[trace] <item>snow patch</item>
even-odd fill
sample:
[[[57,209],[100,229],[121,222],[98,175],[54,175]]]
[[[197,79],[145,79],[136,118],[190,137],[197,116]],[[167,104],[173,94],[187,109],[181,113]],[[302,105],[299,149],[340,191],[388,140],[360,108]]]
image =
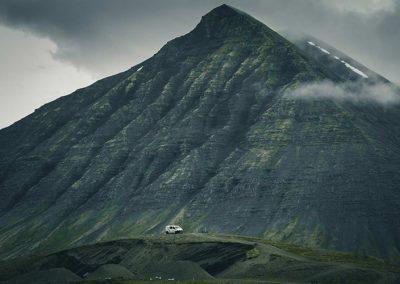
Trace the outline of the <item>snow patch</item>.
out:
[[[330,54],[330,52],[318,45],[313,42],[309,41],[308,40],[308,44],[318,48],[319,49],[323,52],[327,54]]]
[[[143,66],[139,67],[136,71],[137,72],[143,69]]]
[[[346,65],[345,66],[354,72],[361,76],[365,78],[369,78],[368,77],[365,73],[351,65],[345,61],[341,60],[342,63]]]
[[[330,52],[325,49],[321,47],[318,47],[321,51],[327,54],[330,54]]]
[[[355,73],[363,77],[364,78],[368,78],[368,77],[365,73],[353,66],[347,62],[343,60],[341,60],[338,56],[334,56],[334,57],[336,60],[340,60],[344,65]],[[327,54],[332,54],[327,50],[325,49],[311,41],[306,42],[310,45],[315,47],[319,49],[323,52]]]

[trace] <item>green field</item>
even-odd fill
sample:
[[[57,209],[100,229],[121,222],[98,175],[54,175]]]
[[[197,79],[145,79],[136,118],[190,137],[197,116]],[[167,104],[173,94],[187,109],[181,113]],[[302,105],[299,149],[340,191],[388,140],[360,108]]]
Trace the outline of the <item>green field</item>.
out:
[[[0,263],[0,280],[9,283],[70,283],[74,282],[87,283],[142,283],[150,281],[154,283],[168,283],[172,281],[176,283],[317,283],[398,283],[400,279],[400,268],[379,259],[367,256],[307,248],[283,243],[277,243],[264,239],[230,235],[202,234],[185,234],[181,235],[151,235],[99,243],[67,249],[67,250],[9,260]]]

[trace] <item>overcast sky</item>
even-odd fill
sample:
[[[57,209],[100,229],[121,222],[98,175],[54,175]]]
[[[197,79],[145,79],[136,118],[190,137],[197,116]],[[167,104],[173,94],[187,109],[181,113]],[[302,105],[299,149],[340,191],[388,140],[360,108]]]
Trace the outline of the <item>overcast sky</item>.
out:
[[[243,10],[257,18],[275,30],[296,30],[315,36],[340,50],[396,83],[400,83],[400,0],[189,0],[15,0],[0,0],[0,128],[7,126],[28,114],[45,103],[89,84],[100,78],[125,70],[151,56],[159,50],[168,40],[188,32],[198,23],[202,15],[223,2]]]

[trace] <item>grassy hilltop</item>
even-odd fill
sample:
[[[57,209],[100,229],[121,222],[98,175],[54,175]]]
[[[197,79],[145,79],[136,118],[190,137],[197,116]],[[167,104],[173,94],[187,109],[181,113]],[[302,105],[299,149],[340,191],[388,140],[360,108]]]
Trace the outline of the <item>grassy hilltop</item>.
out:
[[[268,240],[230,235],[185,234],[183,235],[156,235],[98,243],[37,256],[29,256],[0,263],[0,281],[9,280],[5,283],[36,283],[66,283],[71,280],[81,283],[140,283],[151,280],[162,283],[174,280],[180,283],[248,283],[275,283],[399,283],[400,279],[400,268],[388,264],[381,260],[367,256],[306,248],[289,244],[275,243]]]

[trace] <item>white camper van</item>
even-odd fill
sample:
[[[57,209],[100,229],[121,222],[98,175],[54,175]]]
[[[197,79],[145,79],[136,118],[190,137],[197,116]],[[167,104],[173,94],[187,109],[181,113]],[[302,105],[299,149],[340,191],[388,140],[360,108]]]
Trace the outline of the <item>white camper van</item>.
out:
[[[165,228],[165,233],[168,234],[181,234],[183,233],[183,229],[179,226],[175,225],[167,225]]]

